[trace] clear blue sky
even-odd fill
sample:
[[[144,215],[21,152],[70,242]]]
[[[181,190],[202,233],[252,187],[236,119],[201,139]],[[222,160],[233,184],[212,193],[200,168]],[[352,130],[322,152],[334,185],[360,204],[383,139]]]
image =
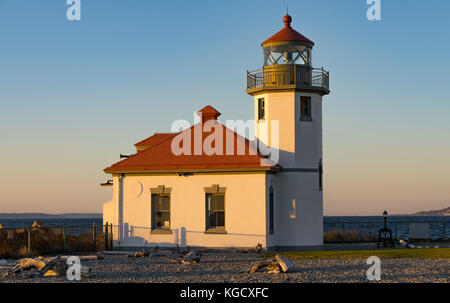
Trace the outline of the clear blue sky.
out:
[[[168,132],[173,120],[181,118],[192,120],[194,111],[209,103],[222,112],[222,119],[252,119],[252,98],[245,94],[244,76],[246,69],[260,68],[262,64],[261,42],[282,28],[282,19],[288,4],[293,27],[316,43],[313,53],[313,65],[330,69],[332,93],[324,100],[325,215],[373,215],[387,209],[393,212],[405,212],[450,206],[450,107],[448,93],[450,41],[450,1],[382,0],[382,21],[369,22],[366,18],[366,0],[216,1],[82,0],[82,20],[70,22],[66,18],[66,0],[0,0],[0,165],[0,212],[84,212],[101,211],[101,204],[111,198],[111,189],[100,188],[98,184],[109,178],[101,170],[118,160],[119,153],[133,153],[133,144],[157,132]]]

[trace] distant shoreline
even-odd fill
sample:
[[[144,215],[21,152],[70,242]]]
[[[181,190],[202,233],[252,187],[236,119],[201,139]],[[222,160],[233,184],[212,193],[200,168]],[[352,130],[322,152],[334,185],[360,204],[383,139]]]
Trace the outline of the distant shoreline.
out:
[[[437,210],[423,211],[417,212],[413,214],[396,214],[393,216],[450,216],[450,207],[448,207],[443,209]]]
[[[102,219],[102,213],[68,213],[58,214],[36,213],[0,213],[0,219],[76,219],[97,218]]]

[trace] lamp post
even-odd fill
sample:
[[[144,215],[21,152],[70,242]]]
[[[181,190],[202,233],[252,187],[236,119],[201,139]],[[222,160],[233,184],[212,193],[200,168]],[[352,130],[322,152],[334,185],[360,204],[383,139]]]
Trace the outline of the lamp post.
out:
[[[380,247],[380,243],[383,243],[383,247],[386,247],[388,243],[389,244],[394,248],[395,246],[392,236],[392,232],[391,230],[387,228],[387,222],[388,212],[385,210],[382,215],[383,215],[384,221],[384,228],[380,229],[378,233],[378,242],[377,246],[378,248]]]
[[[387,221],[388,213],[386,210],[383,212],[384,222],[384,229],[387,229]]]

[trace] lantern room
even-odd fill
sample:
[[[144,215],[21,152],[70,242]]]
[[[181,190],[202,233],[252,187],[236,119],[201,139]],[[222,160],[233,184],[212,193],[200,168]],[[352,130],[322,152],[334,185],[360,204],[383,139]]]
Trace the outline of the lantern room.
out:
[[[254,71],[247,71],[247,93],[251,94],[258,93],[263,90],[292,89],[318,92],[323,95],[329,94],[329,73],[322,68],[314,68],[312,64],[312,49],[314,46],[314,42],[293,29],[291,25],[292,21],[292,17],[287,14],[283,19],[284,27],[279,31],[261,44],[263,50],[264,60],[262,68]]]
[[[313,42],[296,31],[291,26],[292,18],[288,15],[283,17],[284,28],[276,34],[262,43],[264,55],[264,66],[282,64],[295,64],[312,67],[311,60],[311,51],[314,44]]]

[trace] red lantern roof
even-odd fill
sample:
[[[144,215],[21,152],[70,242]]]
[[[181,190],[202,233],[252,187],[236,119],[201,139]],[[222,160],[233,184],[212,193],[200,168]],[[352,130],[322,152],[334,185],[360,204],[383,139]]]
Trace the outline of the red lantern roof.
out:
[[[261,44],[263,46],[268,43],[274,42],[287,41],[298,41],[313,45],[314,45],[314,42],[310,40],[295,30],[291,27],[292,17],[287,14],[283,19],[284,24],[285,24],[284,28]]]

